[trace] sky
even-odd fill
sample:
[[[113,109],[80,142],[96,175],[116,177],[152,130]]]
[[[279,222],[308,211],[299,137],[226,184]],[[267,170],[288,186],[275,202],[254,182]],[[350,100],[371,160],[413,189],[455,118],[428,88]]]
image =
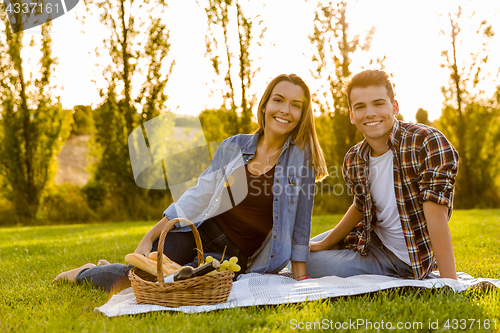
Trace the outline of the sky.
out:
[[[373,25],[376,29],[371,48],[367,53],[361,52],[355,57],[351,70],[355,73],[363,68],[371,68],[368,60],[386,56],[385,70],[393,75],[392,79],[402,115],[408,121],[414,121],[414,115],[418,108],[429,110],[429,117],[432,121],[440,116],[443,100],[440,86],[447,85],[449,71],[439,66],[444,62],[440,52],[449,47],[449,37],[439,33],[442,28],[447,34],[450,28],[448,12],[457,10],[459,5],[463,5],[465,18],[475,11],[472,19],[464,20],[461,34],[463,38],[461,50],[466,54],[478,48],[478,39],[473,32],[483,18],[492,24],[497,34],[489,45],[491,51],[487,69],[495,73],[500,67],[500,24],[496,24],[500,15],[500,1],[480,0],[433,0],[412,1],[408,0],[360,0],[348,2],[347,14],[351,35],[359,34],[363,36]],[[170,1],[165,20],[171,34],[171,55],[176,63],[166,88],[168,96],[167,106],[169,110],[179,114],[198,115],[203,109],[218,107],[221,103],[219,91],[223,85],[221,78],[217,78],[209,61],[205,56],[205,34],[207,29],[205,12],[194,0]],[[254,66],[262,68],[252,81],[252,90],[259,98],[269,81],[281,73],[294,73],[300,76],[309,84],[311,91],[319,90],[323,82],[313,79],[309,71],[315,67],[311,59],[315,48],[309,43],[308,36],[312,31],[316,1],[284,0],[267,1],[265,5],[260,1],[255,0],[243,8],[248,16],[259,16],[267,30],[261,47],[253,50]],[[102,101],[97,89],[102,82],[94,50],[101,42],[106,30],[95,17],[88,17],[83,26],[80,19],[86,12],[82,0],[76,7],[65,15],[53,21],[52,35],[53,41],[53,55],[59,59],[55,74],[63,107],[69,108],[80,104],[98,106]],[[481,83],[487,95],[491,95],[500,81],[493,76]],[[40,28],[33,28],[25,32],[27,36],[39,34]]]

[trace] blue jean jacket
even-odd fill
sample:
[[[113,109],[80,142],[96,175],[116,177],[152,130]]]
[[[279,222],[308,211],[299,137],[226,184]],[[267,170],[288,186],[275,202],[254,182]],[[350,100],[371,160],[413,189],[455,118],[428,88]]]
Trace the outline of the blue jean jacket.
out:
[[[314,194],[314,186],[315,178],[314,171],[310,166],[310,158],[309,149],[304,150],[295,145],[290,136],[285,143],[277,162],[275,169],[273,191],[273,210],[272,247],[267,265],[252,268],[250,272],[265,273],[276,273],[286,266],[289,260],[295,261],[306,262],[309,255],[309,245]],[[212,161],[212,165],[202,173],[198,180],[197,185],[187,190],[176,203],[171,204],[164,212],[164,216],[170,219],[180,217],[192,220],[197,227],[206,220],[223,212],[221,208],[229,203],[235,205],[242,201],[248,192],[246,188],[232,186],[230,176],[242,166],[247,164],[255,156],[259,134],[252,135],[236,135],[225,140],[218,149]],[[175,231],[180,232],[190,231],[189,227],[177,222]],[[229,197],[228,185],[231,189],[232,201]]]

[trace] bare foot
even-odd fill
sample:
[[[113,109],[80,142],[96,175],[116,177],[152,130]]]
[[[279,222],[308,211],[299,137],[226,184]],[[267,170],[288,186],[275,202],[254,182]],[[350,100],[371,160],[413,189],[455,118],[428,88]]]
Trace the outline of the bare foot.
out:
[[[108,265],[110,264],[107,260],[103,259],[102,259],[98,261],[97,265],[99,266],[104,265]]]
[[[88,263],[78,268],[76,268],[72,270],[61,273],[53,280],[53,282],[66,281],[68,281],[74,283],[76,277],[79,272],[86,268],[91,268],[96,266],[96,265],[92,263]]]

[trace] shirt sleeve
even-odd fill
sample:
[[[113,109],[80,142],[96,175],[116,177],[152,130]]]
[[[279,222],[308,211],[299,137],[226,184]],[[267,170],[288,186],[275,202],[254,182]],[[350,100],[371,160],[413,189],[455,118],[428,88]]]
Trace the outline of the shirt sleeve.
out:
[[[303,184],[300,190],[297,204],[296,219],[292,239],[292,244],[291,261],[307,262],[309,255],[309,245],[311,229],[312,214],[315,190],[315,172],[311,167],[307,167],[307,174],[303,179]]]
[[[459,159],[458,153],[455,149],[442,133],[438,132],[433,132],[425,137],[420,152],[419,187],[420,192],[419,197],[419,202],[431,201],[451,208],[453,200],[455,180],[458,171]]]

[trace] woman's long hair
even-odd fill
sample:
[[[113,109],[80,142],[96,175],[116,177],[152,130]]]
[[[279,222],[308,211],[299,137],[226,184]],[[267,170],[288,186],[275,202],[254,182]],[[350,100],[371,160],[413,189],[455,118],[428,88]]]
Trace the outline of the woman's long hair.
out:
[[[258,126],[256,133],[263,134],[265,126],[265,117],[263,112],[274,88],[276,84],[282,81],[287,81],[292,83],[301,87],[305,95],[306,99],[302,106],[302,112],[300,121],[291,134],[296,144],[302,149],[306,149],[307,142],[309,144],[311,155],[311,165],[315,172],[315,180],[320,181],[327,176],[327,169],[323,153],[318,141],[314,123],[314,118],[312,110],[310,90],[304,81],[298,76],[294,74],[286,75],[287,74],[282,74],[273,79],[268,85],[259,103],[257,116]]]

